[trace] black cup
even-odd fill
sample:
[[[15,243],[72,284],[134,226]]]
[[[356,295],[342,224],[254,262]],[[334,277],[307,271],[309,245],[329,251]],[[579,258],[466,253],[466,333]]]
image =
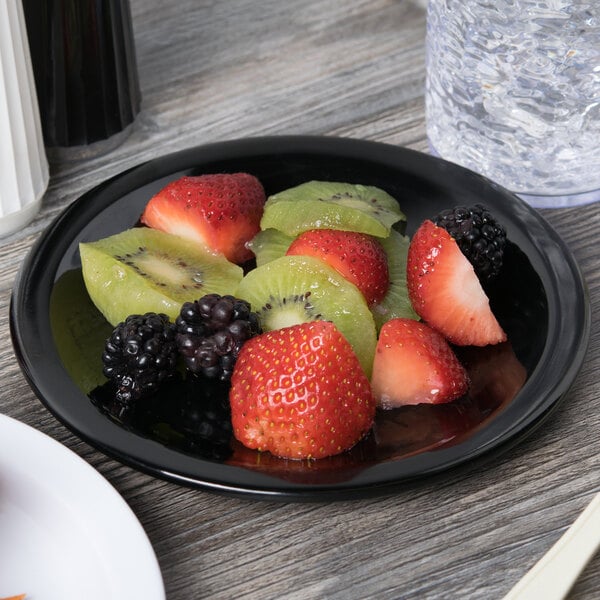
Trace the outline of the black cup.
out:
[[[129,0],[23,0],[30,48],[45,145],[50,159],[60,154],[60,149],[78,149],[80,157],[110,148],[121,142],[139,111],[141,101]]]

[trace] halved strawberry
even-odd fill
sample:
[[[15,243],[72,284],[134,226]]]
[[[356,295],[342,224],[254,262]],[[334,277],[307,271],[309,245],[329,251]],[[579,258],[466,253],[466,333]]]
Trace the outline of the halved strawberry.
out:
[[[448,402],[466,394],[469,382],[467,374],[443,336],[427,325],[412,319],[396,318],[385,323],[381,329],[373,365],[372,383],[373,393],[380,407],[386,408],[425,403],[434,404]]]
[[[456,242],[446,230],[426,219],[415,233],[409,246],[407,264],[407,282],[410,300],[416,313],[426,322],[445,336],[448,340],[457,345],[471,345],[482,346],[499,343],[506,340],[506,335],[492,312],[488,299],[471,264],[461,251]]]
[[[321,458],[338,454],[353,447],[372,427],[376,407],[369,382],[347,340],[331,322],[314,321],[261,334],[246,342],[239,354],[231,383],[230,399],[232,422],[235,437],[245,446],[262,451],[268,451],[277,456],[292,459]]]
[[[229,261],[240,264],[253,257],[253,253],[245,246],[260,230],[260,222],[266,197],[262,185],[256,177],[246,173],[210,174],[196,176],[185,176],[170,183],[150,199],[141,217],[141,221],[147,226],[189,239],[204,246],[213,252],[224,254]]]
[[[363,233],[328,229],[319,229],[302,232],[291,244],[286,253],[290,255],[308,255],[322,260],[359,288],[369,306],[381,301],[389,289],[389,276],[386,252],[380,242],[373,237]]]

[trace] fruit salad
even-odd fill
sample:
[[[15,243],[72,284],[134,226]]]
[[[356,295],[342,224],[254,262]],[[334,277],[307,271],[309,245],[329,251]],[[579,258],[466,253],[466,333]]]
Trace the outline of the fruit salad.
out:
[[[101,363],[115,403],[125,408],[141,402],[151,405],[166,382],[191,380],[226,390],[228,419],[233,435],[244,447],[288,459],[321,459],[349,451],[371,431],[378,413],[404,407],[458,402],[473,384],[460,351],[501,346],[508,338],[492,310],[482,284],[493,281],[501,269],[507,232],[483,205],[451,208],[420,224],[411,239],[404,234],[406,221],[397,201],[381,188],[344,182],[310,181],[267,197],[259,179],[248,173],[219,174],[180,177],[149,199],[140,218],[140,225],[104,239],[80,244],[83,279],[91,301],[114,329],[104,345]]]

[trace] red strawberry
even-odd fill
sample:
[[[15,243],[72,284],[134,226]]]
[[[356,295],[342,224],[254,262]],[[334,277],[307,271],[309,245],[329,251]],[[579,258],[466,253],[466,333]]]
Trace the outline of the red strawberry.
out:
[[[239,264],[253,257],[253,253],[244,245],[260,230],[260,221],[266,199],[264,189],[256,177],[245,173],[211,174],[196,176],[185,176],[167,185],[150,200],[142,214],[141,221],[148,226],[192,240],[206,246],[210,251],[224,254],[230,261]]]
[[[412,319],[396,318],[385,323],[381,329],[373,364],[372,385],[374,395],[379,405],[385,408],[392,408],[403,405],[427,403],[436,404],[451,401],[465,394],[468,388],[468,377],[465,370],[442,335],[425,324]]]
[[[287,255],[308,255],[322,260],[359,288],[365,298],[367,304],[372,305],[382,300],[389,288],[389,274],[386,254],[380,242],[371,236],[361,233],[328,229],[304,231],[292,242],[287,251]]]
[[[421,318],[456,345],[471,345],[482,346],[499,343],[506,340],[506,336],[491,310],[488,299],[471,264],[461,251],[456,242],[446,230],[426,220],[412,237],[408,252],[407,267],[407,282],[410,299],[414,309]]]
[[[231,381],[230,402],[234,435],[245,446],[286,458],[321,458],[338,454],[353,447],[372,427],[376,407],[369,382],[347,340],[330,321],[314,321],[264,333],[249,340],[241,349]]]

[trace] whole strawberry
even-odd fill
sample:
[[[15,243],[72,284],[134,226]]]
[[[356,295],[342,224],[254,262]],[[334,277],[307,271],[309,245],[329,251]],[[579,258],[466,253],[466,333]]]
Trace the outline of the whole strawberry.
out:
[[[253,254],[245,245],[258,233],[266,197],[262,185],[256,177],[246,173],[210,174],[196,176],[185,176],[170,183],[150,199],[141,217],[141,221],[147,226],[189,239],[204,246],[211,251],[223,254],[232,262],[240,264],[252,258]]]
[[[369,306],[381,301],[387,292],[390,284],[387,257],[383,247],[377,239],[364,233],[327,229],[316,229],[301,233],[291,244],[287,251],[287,255],[306,255],[315,257],[327,263],[344,277],[359,288]]]
[[[279,457],[296,459],[321,458],[338,454],[353,447],[372,428],[376,407],[370,384],[348,342],[331,322],[314,321],[264,333],[251,339],[241,348],[231,382],[230,401],[234,436],[248,448],[270,452]]]

